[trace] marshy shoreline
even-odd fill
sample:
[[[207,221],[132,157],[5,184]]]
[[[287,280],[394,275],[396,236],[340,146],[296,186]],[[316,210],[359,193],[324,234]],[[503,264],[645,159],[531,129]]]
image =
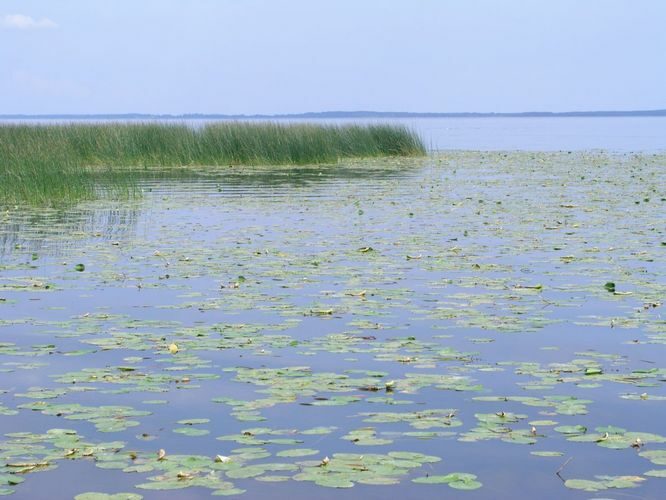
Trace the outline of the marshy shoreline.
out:
[[[100,195],[100,188],[122,195],[131,192],[138,176],[145,171],[193,166],[264,165],[300,165],[334,163],[344,159],[401,156],[423,156],[427,153],[422,139],[407,127],[392,125],[331,125],[234,122],[209,124],[196,128],[182,124],[146,123],[129,123],[33,125],[15,124],[0,126],[0,207],[20,203],[48,205],[91,199]]]

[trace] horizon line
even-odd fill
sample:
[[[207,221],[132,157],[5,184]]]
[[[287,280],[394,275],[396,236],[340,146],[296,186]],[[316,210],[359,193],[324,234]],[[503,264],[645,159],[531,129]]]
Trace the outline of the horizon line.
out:
[[[654,109],[650,110],[638,110],[564,111],[560,112],[546,111],[504,112],[416,112],[394,111],[371,111],[367,110],[351,111],[329,111],[296,113],[256,114],[198,113],[183,113],[179,114],[165,113],[141,113],[137,112],[121,113],[65,113],[17,114],[0,114],[0,120],[15,119],[47,119],[62,118],[79,119],[102,118],[135,119],[148,118],[173,119],[263,119],[308,118],[320,119],[333,118],[450,118],[533,117],[595,117],[666,116],[666,109]]]

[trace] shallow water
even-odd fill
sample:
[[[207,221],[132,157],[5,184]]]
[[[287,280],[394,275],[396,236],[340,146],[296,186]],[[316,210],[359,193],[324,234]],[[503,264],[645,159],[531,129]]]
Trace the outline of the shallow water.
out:
[[[57,488],[63,499],[85,492],[134,492],[149,498],[196,498],[245,490],[245,498],[422,497],[516,498],[660,497],[666,484],[657,474],[666,466],[666,389],[664,300],[666,263],[664,156],[597,153],[450,153],[414,160],[375,160],[326,167],[204,171],[195,179],[145,182],[143,199],[130,202],[99,201],[60,211],[15,209],[0,216],[0,402],[2,479],[15,498],[43,498]],[[443,484],[421,484],[412,480],[454,473],[475,475],[442,478]]]

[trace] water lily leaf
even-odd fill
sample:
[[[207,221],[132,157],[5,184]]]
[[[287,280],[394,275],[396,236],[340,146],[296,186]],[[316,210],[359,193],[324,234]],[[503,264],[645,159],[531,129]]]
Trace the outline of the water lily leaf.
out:
[[[170,480],[165,480],[153,481],[136,485],[137,488],[149,490],[174,490],[186,488],[192,486],[185,481],[177,479],[172,479]]]
[[[416,452],[398,451],[390,452],[389,451],[388,456],[392,458],[407,460],[420,463],[435,463],[441,461],[441,458],[436,456],[428,455]]]
[[[184,419],[177,421],[178,424],[185,425],[195,425],[204,424],[210,422],[210,419],[204,418],[195,418],[191,419]]]
[[[565,426],[559,426],[554,428],[555,431],[561,433],[569,435],[574,435],[583,434],[587,432],[587,427],[580,425],[567,425]]]
[[[551,420],[534,420],[529,422],[530,425],[535,426],[550,426],[557,425],[558,422]]]
[[[478,489],[482,487],[482,483],[478,481],[469,479],[471,480],[465,480],[453,481],[448,484],[452,488],[462,490],[474,490]]]
[[[242,479],[256,477],[261,475],[265,473],[266,469],[260,465],[256,465],[252,466],[246,466],[235,469],[230,470],[225,473],[229,478],[236,479]]]
[[[533,451],[529,453],[535,456],[546,457],[557,457],[562,456],[565,454],[564,453],[557,451]]]
[[[226,489],[216,490],[211,494],[214,496],[229,496],[240,495],[246,492],[246,490],[245,489],[235,488],[229,488],[231,489]]]
[[[127,466],[127,461],[121,461],[119,460],[115,461],[112,460],[108,461],[97,461],[95,464],[96,467],[103,469],[115,469],[124,470]]]
[[[582,479],[569,479],[565,481],[565,486],[572,489],[579,489],[584,491],[593,492],[601,491],[607,489],[604,483],[599,481],[586,480]]]
[[[308,429],[301,431],[301,434],[308,435],[320,435],[329,434],[337,430],[337,427],[333,426],[325,427],[321,426],[323,427],[316,427],[309,429]]]
[[[666,450],[647,450],[639,453],[639,455],[649,460],[656,465],[666,465]]]
[[[648,471],[643,474],[651,477],[655,477],[666,478],[666,469],[654,469]]]
[[[646,479],[639,476],[596,476],[597,480],[571,479],[565,481],[565,486],[572,489],[579,489],[590,492],[594,492],[612,488],[632,488],[637,487],[639,483]]]
[[[15,474],[0,474],[0,485],[7,485],[11,486],[20,484],[20,483],[24,482],[24,478]]]
[[[335,488],[350,488],[354,486],[354,483],[344,476],[344,475],[341,474],[337,475],[324,475],[317,477],[314,481],[317,485],[326,487]]]
[[[111,494],[92,492],[85,492],[87,493],[82,493],[75,496],[73,500],[140,500],[144,497],[142,495],[134,493],[121,493]]]
[[[482,484],[476,480],[477,476],[466,473],[453,473],[445,475],[432,475],[413,479],[411,482],[423,484],[447,484],[452,488],[464,490],[472,490],[480,488]]]
[[[173,433],[177,433],[192,437],[208,435],[210,431],[203,429],[196,428],[190,427],[181,427],[173,429]]]
[[[377,476],[373,477],[363,477],[356,480],[357,483],[362,484],[379,486],[380,485],[392,485],[399,484],[400,480],[395,477],[388,477]]]
[[[284,450],[277,453],[276,452],[276,456],[285,457],[298,457],[314,455],[320,452],[318,450],[306,448],[302,449],[294,449]]]
[[[453,479],[447,475],[430,475],[432,476],[419,477],[411,480],[415,483],[426,484],[447,484],[453,481]]]
[[[270,475],[266,475],[257,477],[256,478],[257,481],[266,482],[285,482],[290,480],[290,476]]]

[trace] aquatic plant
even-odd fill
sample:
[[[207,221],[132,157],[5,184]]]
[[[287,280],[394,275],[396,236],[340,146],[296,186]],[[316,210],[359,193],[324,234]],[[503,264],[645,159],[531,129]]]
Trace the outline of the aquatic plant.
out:
[[[666,322],[662,306],[666,296],[663,174],[666,156],[639,154],[446,151],[423,159],[385,158],[311,167],[260,167],[211,169],[221,173],[189,182],[145,182],[143,199],[86,203],[63,211],[28,207],[0,211],[0,494],[43,499],[57,488],[60,497],[109,500],[242,494],[247,498],[404,496],[421,498],[514,496],[527,498],[600,496],[662,498],[666,479],[666,435],[664,428]]]
[[[62,201],[94,198],[107,188],[117,194],[131,191],[137,177],[172,167],[250,165],[299,165],[336,162],[344,158],[424,155],[426,150],[419,137],[405,127],[390,125],[334,125],[225,122],[209,124],[196,128],[180,124],[136,123],[34,125],[0,125],[0,205],[30,202],[37,204],[56,204]]]

